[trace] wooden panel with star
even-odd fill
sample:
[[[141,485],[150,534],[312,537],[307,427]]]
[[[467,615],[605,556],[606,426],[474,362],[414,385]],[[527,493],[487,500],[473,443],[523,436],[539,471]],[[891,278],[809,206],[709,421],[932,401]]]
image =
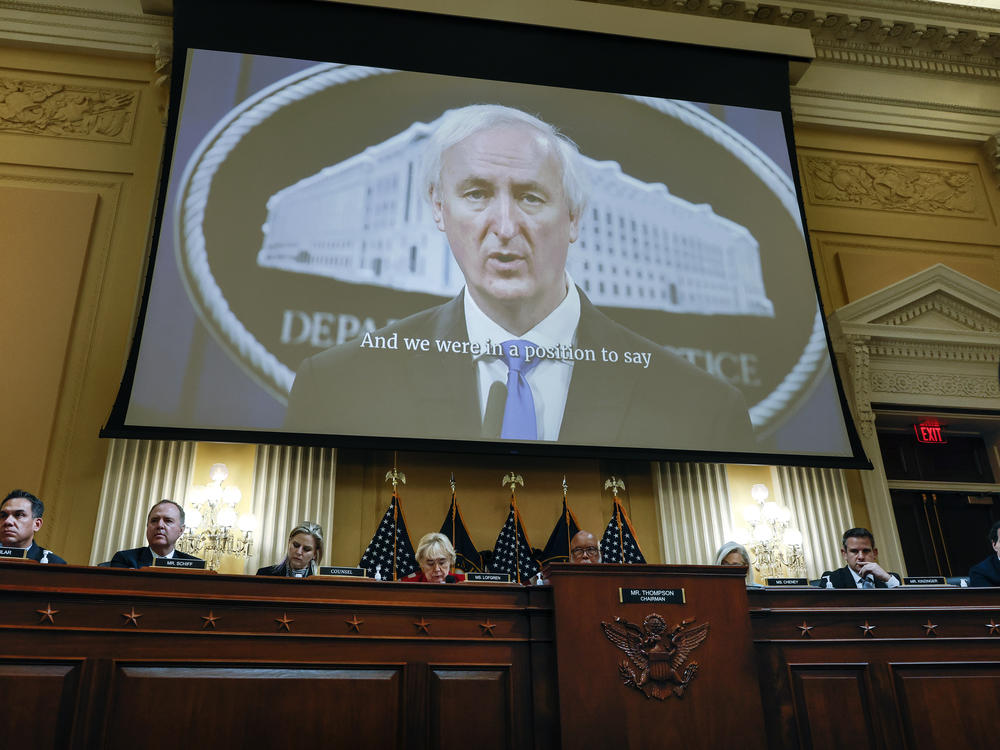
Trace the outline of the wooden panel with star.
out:
[[[133,747],[141,736],[143,748],[176,750],[178,737],[193,747],[248,745],[278,748],[302,746],[297,727],[319,728],[360,747],[439,748],[475,736],[479,747],[548,748],[557,743],[550,588],[497,584],[409,584],[348,579],[290,579],[42,565],[6,561],[0,583],[0,632],[4,632],[4,654],[18,654],[17,669],[8,676],[0,668],[0,689],[23,696],[24,711],[54,719],[32,744],[62,748]],[[152,706],[158,717],[170,717],[163,732],[149,732]]]
[[[1000,663],[996,655],[1000,641],[1000,603],[995,590],[952,587],[905,587],[893,590],[763,590],[747,592],[769,748],[788,749],[853,746],[886,749],[988,746],[995,733],[995,707],[1000,699]]]

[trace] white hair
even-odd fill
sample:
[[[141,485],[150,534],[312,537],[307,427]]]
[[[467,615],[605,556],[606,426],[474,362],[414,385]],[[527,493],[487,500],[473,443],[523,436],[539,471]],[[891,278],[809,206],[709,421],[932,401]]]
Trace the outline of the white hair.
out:
[[[535,129],[551,143],[561,168],[563,189],[572,215],[580,217],[586,204],[589,190],[586,173],[579,150],[575,143],[553,126],[534,116],[515,108],[492,104],[479,104],[446,111],[437,121],[437,127],[427,140],[420,169],[421,184],[425,197],[430,198],[432,191],[439,189],[443,155],[446,150],[478,132],[505,125],[526,125]]]
[[[446,535],[438,532],[433,532],[424,535],[419,541],[415,555],[416,559],[421,565],[432,556],[439,557],[443,557],[448,559],[450,567],[454,567],[456,560],[456,554],[450,541]]]
[[[733,541],[728,541],[721,546],[716,554],[714,565],[721,565],[723,560],[733,551],[738,551],[748,568],[746,579],[748,584],[753,582],[753,569],[750,563],[749,555],[746,549],[743,545]]]

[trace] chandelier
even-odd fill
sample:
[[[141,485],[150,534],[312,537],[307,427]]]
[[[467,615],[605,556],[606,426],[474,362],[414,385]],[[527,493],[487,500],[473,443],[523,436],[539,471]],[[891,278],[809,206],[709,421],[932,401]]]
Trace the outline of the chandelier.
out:
[[[805,563],[802,545],[802,533],[797,529],[790,526],[791,512],[774,501],[768,501],[769,491],[765,484],[754,484],[751,488],[751,496],[756,503],[743,508],[743,516],[749,527],[749,533],[745,529],[740,535],[751,557],[753,567],[764,579],[782,577],[805,577]]]
[[[210,569],[218,570],[224,555],[244,559],[252,555],[253,540],[252,535],[257,523],[255,517],[248,512],[238,517],[235,509],[243,496],[236,486],[223,486],[229,474],[226,464],[216,463],[209,470],[210,481],[207,485],[193,486],[187,495],[185,503],[185,529],[176,546],[179,550],[205,558]]]

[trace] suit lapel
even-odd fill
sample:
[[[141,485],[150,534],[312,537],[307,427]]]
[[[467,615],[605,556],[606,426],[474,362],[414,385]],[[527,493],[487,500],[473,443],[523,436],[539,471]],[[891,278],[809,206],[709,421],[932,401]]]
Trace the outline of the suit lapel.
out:
[[[581,361],[574,365],[559,437],[571,436],[574,443],[607,443],[618,435],[625,419],[636,377],[634,368],[614,367],[600,361],[591,362]],[[616,332],[610,320],[596,309],[584,293],[580,290],[581,313],[577,331],[576,347],[594,349],[599,359],[601,347],[615,340]],[[615,384],[610,387],[612,378]]]
[[[481,430],[481,422],[476,371],[471,355],[439,354],[434,343],[434,339],[464,341],[468,338],[464,312],[463,294],[441,307],[430,328],[431,351],[418,356],[426,360],[402,375],[408,391],[409,409],[415,416],[415,423],[432,436],[479,437]]]

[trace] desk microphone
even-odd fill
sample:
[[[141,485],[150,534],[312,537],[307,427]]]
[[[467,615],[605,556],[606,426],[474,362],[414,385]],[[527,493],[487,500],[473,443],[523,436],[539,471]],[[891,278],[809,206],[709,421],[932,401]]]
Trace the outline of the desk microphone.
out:
[[[458,579],[453,575],[450,574],[445,577],[444,582],[447,583],[453,583],[457,582]]]
[[[491,386],[488,394],[482,428],[482,436],[486,438],[500,438],[507,396],[507,387],[502,381],[495,381]]]

